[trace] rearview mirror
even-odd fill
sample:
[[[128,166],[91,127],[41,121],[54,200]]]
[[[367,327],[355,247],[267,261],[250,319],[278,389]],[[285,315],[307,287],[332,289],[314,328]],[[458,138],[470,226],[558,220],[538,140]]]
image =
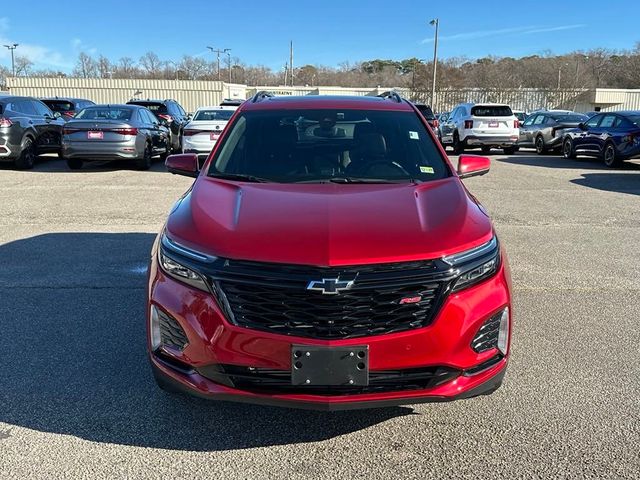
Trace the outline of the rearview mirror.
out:
[[[188,153],[186,154],[177,154],[168,156],[165,162],[166,168],[170,173],[197,178],[199,169],[198,166],[198,158],[196,154],[192,153]]]
[[[490,159],[486,157],[473,155],[461,155],[459,158],[457,172],[460,179],[483,175],[489,172],[490,166]]]

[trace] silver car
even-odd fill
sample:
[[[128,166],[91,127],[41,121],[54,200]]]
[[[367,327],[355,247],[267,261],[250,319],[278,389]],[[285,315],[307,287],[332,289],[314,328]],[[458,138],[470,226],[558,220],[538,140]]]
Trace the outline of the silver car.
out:
[[[185,127],[183,131],[182,145],[183,153],[196,153],[200,161],[204,160],[208,155],[216,143],[221,133],[238,107],[236,106],[212,106],[208,107],[202,107],[197,110],[193,117]]]
[[[560,152],[562,145],[565,130],[576,128],[579,124],[588,120],[588,116],[570,111],[556,110],[545,110],[531,113],[520,127],[518,145],[520,147],[533,147],[540,156],[550,151]]]
[[[163,160],[169,152],[169,131],[147,108],[134,105],[95,105],[82,110],[71,120],[66,123],[63,129],[62,144],[62,155],[71,169],[80,169],[84,162],[95,160],[133,160],[137,169],[144,170],[150,168],[153,157],[158,156]]]

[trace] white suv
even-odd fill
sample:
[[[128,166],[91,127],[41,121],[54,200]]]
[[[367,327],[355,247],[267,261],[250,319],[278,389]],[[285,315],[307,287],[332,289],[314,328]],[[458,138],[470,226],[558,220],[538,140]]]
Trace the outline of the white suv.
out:
[[[516,145],[519,137],[519,122],[508,105],[488,103],[475,104],[471,103],[464,103],[454,108],[448,119],[441,127],[443,144],[452,146],[455,154],[462,153],[465,148],[481,147],[484,153],[488,153],[491,147],[503,148],[505,154],[513,154],[517,149]]]

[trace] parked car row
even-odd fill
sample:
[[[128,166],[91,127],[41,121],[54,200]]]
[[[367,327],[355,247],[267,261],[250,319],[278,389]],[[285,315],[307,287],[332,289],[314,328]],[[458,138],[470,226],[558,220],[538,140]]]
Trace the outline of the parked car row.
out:
[[[579,155],[600,157],[608,167],[619,167],[624,160],[640,157],[640,111],[599,112],[579,113],[568,110],[541,110],[528,113],[511,109],[508,105],[491,103],[466,103],[458,105],[450,112],[441,112],[436,116],[427,105],[415,103],[444,147],[451,147],[454,154],[462,154],[466,149],[479,148],[486,154],[492,148],[502,148],[505,154],[512,154],[521,148],[534,148],[539,155],[551,153],[562,153],[565,158],[575,158]]]
[[[46,153],[58,153],[59,157],[65,159],[70,169],[80,169],[86,161],[123,160],[132,160],[138,169],[149,169],[154,158],[164,159],[168,154],[175,152],[195,152],[203,159],[209,153],[238,105],[238,100],[223,100],[224,106],[207,107],[198,109],[193,120],[176,100],[143,100],[135,99],[120,105],[98,105],[87,99],[59,97],[38,99],[30,97],[4,96],[0,98],[0,161],[12,162],[20,169],[31,169],[38,155]]]

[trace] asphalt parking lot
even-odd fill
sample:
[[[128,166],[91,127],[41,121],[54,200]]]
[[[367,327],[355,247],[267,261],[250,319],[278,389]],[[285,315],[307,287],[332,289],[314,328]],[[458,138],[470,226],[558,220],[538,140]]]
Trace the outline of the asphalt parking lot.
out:
[[[73,173],[60,160],[41,161],[32,172],[0,168],[0,478],[487,478],[639,478],[640,470],[640,165],[631,163],[621,170],[608,170],[596,160],[570,160],[521,152],[513,157],[494,155],[490,174],[465,181],[468,187],[488,208],[509,254],[515,289],[514,351],[504,386],[491,396],[458,402],[350,412],[322,413],[203,401],[164,393],[153,384],[145,353],[144,296],[145,268],[150,246],[173,201],[190,185],[190,179],[167,174],[160,163],[143,173],[116,164],[92,165]]]

